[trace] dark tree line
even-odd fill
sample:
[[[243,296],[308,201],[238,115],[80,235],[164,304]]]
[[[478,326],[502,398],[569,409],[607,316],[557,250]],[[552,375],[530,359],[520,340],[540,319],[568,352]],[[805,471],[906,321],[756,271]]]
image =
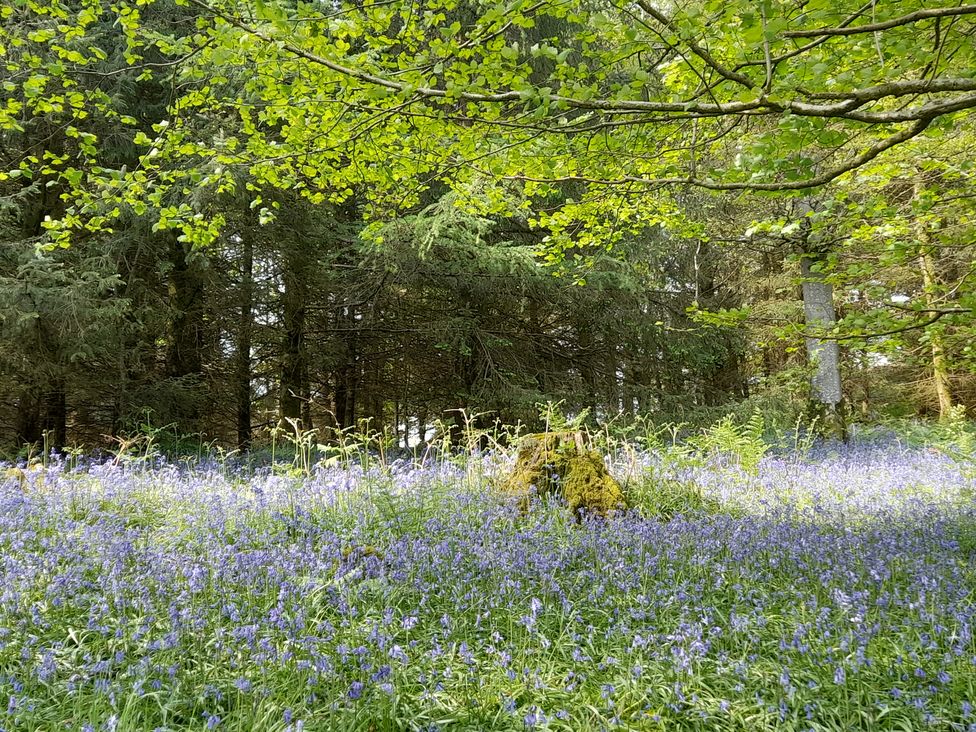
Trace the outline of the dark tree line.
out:
[[[4,444],[32,442],[95,444],[148,423],[246,448],[278,424],[323,434],[362,425],[407,439],[428,432],[437,423],[460,430],[466,415],[482,424],[538,420],[538,403],[563,400],[568,411],[590,408],[595,415],[644,412],[664,407],[671,398],[714,405],[743,394],[747,387],[742,339],[694,329],[685,312],[695,297],[714,304],[732,295],[681,250],[660,256],[654,231],[613,255],[589,253],[583,285],[579,267],[545,268],[536,255],[540,234],[521,221],[483,218],[459,210],[448,195],[384,227],[382,243],[360,237],[361,215],[354,201],[338,206],[281,199],[276,221],[262,225],[253,211],[234,200],[218,202],[228,222],[216,243],[195,250],[170,232],[156,233],[136,218],[128,230],[65,250],[35,251],[24,238],[4,239],[0,289],[4,303],[0,344]]]

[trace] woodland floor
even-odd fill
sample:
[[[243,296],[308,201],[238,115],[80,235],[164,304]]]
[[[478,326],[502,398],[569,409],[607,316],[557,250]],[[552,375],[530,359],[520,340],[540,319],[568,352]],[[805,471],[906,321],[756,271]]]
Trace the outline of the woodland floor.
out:
[[[976,503],[976,465],[938,452],[886,443],[764,457],[754,473],[726,462],[678,460],[664,452],[629,452],[612,463],[637,505],[626,516],[578,523],[552,502],[521,511],[490,488],[507,463],[483,457],[432,464],[266,471],[246,475],[226,464],[190,468],[158,463],[59,465],[7,477],[0,492],[0,730],[348,730],[851,729],[975,729]],[[701,493],[702,499],[656,511],[662,487]]]

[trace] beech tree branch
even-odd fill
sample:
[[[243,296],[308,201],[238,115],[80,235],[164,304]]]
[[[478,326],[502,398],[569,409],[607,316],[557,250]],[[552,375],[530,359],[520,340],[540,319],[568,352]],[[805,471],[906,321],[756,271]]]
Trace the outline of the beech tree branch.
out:
[[[847,36],[865,33],[871,33],[905,25],[928,19],[963,15],[976,14],[976,5],[962,5],[954,7],[928,8],[920,10],[898,17],[883,21],[857,26],[847,26],[827,27],[816,29],[789,31],[785,31],[782,35],[787,38],[811,38],[835,36]]]
[[[821,101],[778,100],[758,91],[757,98],[724,103],[693,100],[666,102],[638,99],[576,98],[554,94],[547,97],[548,102],[560,108],[587,111],[608,115],[644,114],[646,118],[634,124],[723,117],[767,116],[786,113],[801,116],[841,119],[877,125],[888,125],[912,122],[910,126],[888,135],[842,164],[805,180],[767,182],[741,181],[721,182],[693,176],[656,179],[628,176],[614,180],[598,180],[581,177],[566,177],[539,182],[576,181],[609,186],[631,184],[651,186],[684,185],[719,191],[789,191],[819,187],[871,161],[887,150],[920,134],[938,117],[955,112],[976,108],[976,94],[963,94],[922,105],[887,111],[862,110],[866,104],[913,95],[976,92],[976,78],[935,77],[931,79],[907,79],[841,92],[801,92],[807,99]],[[203,0],[186,0],[194,5],[264,42],[276,45],[290,54],[326,68],[340,75],[407,95],[412,99],[442,100],[449,103],[502,104],[533,101],[533,94],[515,90],[492,92],[457,91],[425,86],[416,86],[343,64],[272,36]],[[976,13],[976,4],[952,8],[928,9],[883,22],[867,25],[792,32],[819,38],[876,31],[929,18]],[[687,47],[722,77],[752,89],[756,86],[748,77],[724,66],[694,41],[685,41]],[[637,6],[668,29],[673,29],[672,22],[647,0],[636,0]],[[565,133],[573,131],[573,125],[538,124],[541,132]],[[506,121],[480,120],[487,125],[512,126]],[[844,20],[848,23],[863,11]]]
[[[755,88],[755,83],[747,76],[725,66],[718,62],[708,51],[692,40],[687,40],[686,43],[689,49],[712,69],[725,79],[732,81],[750,89]],[[643,11],[656,20],[663,26],[669,30],[674,30],[674,22],[658,10],[647,0],[636,0],[638,5]]]
[[[823,96],[831,104],[816,104],[794,100],[778,101],[762,95],[752,100],[723,103],[694,101],[658,102],[635,99],[582,99],[554,94],[548,97],[549,101],[568,108],[613,113],[683,114],[689,118],[723,116],[742,114],[775,114],[785,112],[803,116],[848,118],[856,121],[893,123],[917,120],[976,106],[976,97],[960,97],[945,103],[945,107],[917,107],[909,111],[855,115],[849,113],[868,102],[915,94],[954,91],[976,91],[976,80],[960,78],[935,78],[930,80],[905,80]],[[287,42],[282,42],[201,0],[188,1],[263,41],[276,44],[292,54],[340,74],[401,93],[405,92],[424,98],[496,104],[531,100],[531,95],[518,91],[505,91],[486,93],[447,90],[433,87],[417,87],[341,64]]]
[[[800,90],[801,94],[808,99],[833,100],[842,100],[855,99],[859,101],[874,101],[884,98],[918,94],[966,91],[976,91],[976,79],[968,78],[942,77],[935,77],[928,79],[906,79],[844,92],[807,92]]]
[[[791,51],[775,56],[770,59],[774,66],[781,62],[802,54],[830,40],[830,36],[824,36],[798,47]],[[869,10],[875,5],[875,0],[870,0],[867,3],[843,20],[837,27],[844,28],[848,26]],[[740,62],[732,71],[738,71],[745,67],[764,65],[766,60],[759,60]]]
[[[822,334],[813,336],[806,336],[822,340],[838,341],[851,340],[865,340],[894,335],[915,330],[921,330],[935,323],[948,313],[936,313],[933,317],[922,322],[914,323],[901,327],[885,331],[871,333],[855,334],[831,335]]]
[[[920,330],[932,325],[948,315],[956,315],[972,314],[974,310],[967,308],[914,308],[903,306],[893,303],[883,303],[887,307],[896,309],[902,312],[917,314],[928,314],[932,316],[924,321],[913,323],[890,330],[870,333],[834,335],[821,335],[811,336],[823,340],[831,340],[835,341],[848,340],[864,340],[894,335],[915,330]]]
[[[724,182],[688,177],[649,179],[636,176],[627,176],[611,180],[604,180],[575,176],[546,179],[542,179],[523,176],[511,176],[510,179],[544,183],[567,182],[580,182],[604,186],[615,186],[629,184],[638,184],[651,187],[658,187],[672,185],[683,185],[717,191],[764,191],[768,192],[802,190],[822,186],[876,158],[885,151],[920,134],[931,124],[932,118],[918,120],[911,126],[881,140],[841,165],[827,170],[813,177],[799,180],[763,183],[746,181]]]

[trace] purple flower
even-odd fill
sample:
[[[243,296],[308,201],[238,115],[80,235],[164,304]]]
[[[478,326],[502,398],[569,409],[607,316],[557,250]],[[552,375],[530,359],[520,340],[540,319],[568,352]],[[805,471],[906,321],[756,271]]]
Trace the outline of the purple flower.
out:
[[[531,729],[539,725],[545,725],[548,721],[545,715],[540,709],[534,707],[524,716],[523,720],[525,727]]]
[[[348,698],[352,700],[358,700],[362,696],[365,684],[360,681],[353,681],[351,684],[347,693]]]
[[[815,451],[805,461],[770,452],[754,476],[739,475],[727,465],[676,467],[658,453],[627,457],[649,479],[686,481],[737,513],[684,512],[666,521],[631,514],[567,525],[555,504],[519,510],[470,485],[471,469],[448,460],[345,470],[323,466],[300,482],[268,470],[247,476],[247,486],[228,469],[188,468],[152,462],[137,470],[95,465],[66,479],[49,470],[59,490],[25,494],[0,480],[0,650],[7,660],[0,677],[12,719],[28,718],[30,705],[47,705],[62,719],[74,715],[60,696],[100,693],[100,720],[134,690],[151,689],[188,703],[203,659],[235,694],[259,694],[270,709],[302,703],[339,712],[343,702],[399,692],[424,705],[435,695],[461,699],[472,688],[493,689],[516,725],[545,726],[543,709],[566,692],[597,688],[607,701],[592,726],[608,728],[617,713],[622,727],[660,711],[664,727],[716,710],[728,712],[734,702],[695,697],[721,673],[736,701],[774,718],[801,714],[820,727],[833,711],[808,700],[825,697],[824,684],[847,684],[847,666],[871,695],[922,705],[916,717],[972,723],[972,704],[962,701],[976,619],[957,526],[976,517],[965,496],[974,483],[958,464],[937,453],[853,445]],[[629,699],[664,677],[669,698],[632,710]],[[223,684],[203,691],[214,720],[232,703]],[[389,489],[390,512],[371,501],[379,484]],[[278,726],[297,732],[296,711],[288,709]],[[494,476],[509,468],[496,457],[484,465]],[[345,553],[350,546],[383,545],[374,552]],[[753,670],[774,664],[781,674],[754,675]],[[521,707],[511,699],[525,692],[535,706]],[[308,686],[298,692],[283,681],[298,677]],[[348,689],[342,699],[323,696],[332,687]],[[543,637],[542,617],[558,636]],[[53,638],[66,639],[64,647],[43,645]],[[791,677],[798,668],[826,671]],[[900,657],[888,659],[887,647],[898,647]],[[342,512],[340,524],[321,519]]]

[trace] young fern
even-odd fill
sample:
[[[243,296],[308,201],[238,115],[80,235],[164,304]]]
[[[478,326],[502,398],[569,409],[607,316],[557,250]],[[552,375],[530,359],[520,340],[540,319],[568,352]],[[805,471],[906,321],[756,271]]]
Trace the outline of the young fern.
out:
[[[689,442],[703,454],[719,454],[732,459],[747,473],[754,474],[758,472],[759,463],[768,451],[769,446],[765,439],[765,424],[763,416],[757,411],[743,424],[738,424],[731,414],[706,429],[699,435]]]

